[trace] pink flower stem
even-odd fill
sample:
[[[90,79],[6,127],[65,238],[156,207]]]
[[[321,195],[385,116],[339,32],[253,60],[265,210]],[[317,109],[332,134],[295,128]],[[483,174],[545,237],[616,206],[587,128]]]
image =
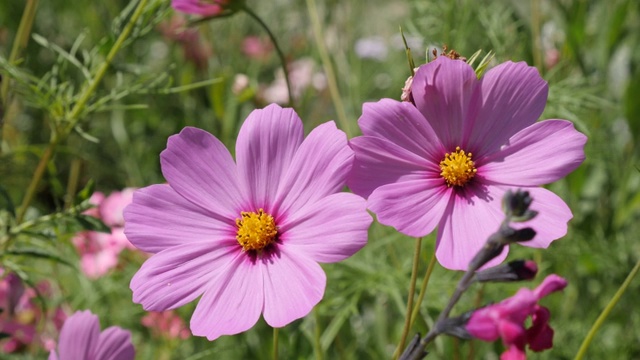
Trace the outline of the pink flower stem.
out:
[[[259,16],[248,7],[244,5],[240,8],[248,15],[256,21],[265,31],[268,35],[275,49],[281,63],[287,87],[288,96],[289,102],[289,106],[295,108],[291,84],[286,60],[284,54],[281,49],[276,38],[267,25]]]

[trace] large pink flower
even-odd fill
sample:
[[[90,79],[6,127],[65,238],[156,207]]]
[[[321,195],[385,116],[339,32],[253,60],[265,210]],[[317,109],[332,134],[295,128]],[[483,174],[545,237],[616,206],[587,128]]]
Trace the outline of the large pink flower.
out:
[[[146,311],[162,311],[179,307],[201,296],[191,320],[192,333],[213,340],[222,335],[236,334],[252,327],[262,314],[269,326],[280,327],[306,315],[323,297],[326,277],[318,262],[335,262],[348,258],[365,245],[371,218],[367,212],[365,200],[355,194],[341,193],[353,161],[353,151],[349,148],[346,135],[331,121],[318,126],[304,139],[302,122],[293,110],[271,105],[264,109],[253,111],[242,125],[236,144],[236,163],[220,141],[205,131],[189,127],[169,138],[167,148],[161,155],[161,166],[168,185],[153,185],[136,191],[132,204],[125,210],[125,233],[135,246],[154,255],[144,263],[131,282],[134,302],[141,303]]]
[[[110,327],[101,332],[99,318],[88,310],[76,312],[66,320],[61,330],[58,344],[57,351],[52,350],[49,356],[49,360],[83,359],[102,360],[133,360],[135,356],[135,350],[132,344],[130,332],[115,326]]]
[[[495,304],[479,309],[474,312],[466,325],[467,332],[474,337],[484,341],[492,342],[501,338],[508,350],[500,356],[502,360],[515,360],[526,359],[525,346],[528,345],[533,351],[541,351],[552,347],[553,330],[548,324],[550,314],[548,308],[538,305],[538,301],[550,293],[564,289],[568,283],[564,279],[554,274],[546,277],[544,281],[534,290],[522,288],[512,297]],[[525,321],[531,315],[533,323],[528,330],[525,326]]]
[[[522,225],[533,227],[537,232],[536,237],[523,245],[546,248],[552,241],[565,235],[568,221],[572,216],[570,209],[557,195],[537,186],[558,180],[577,168],[584,159],[585,136],[575,130],[570,122],[563,120],[549,120],[535,123],[546,105],[548,86],[535,69],[523,63],[504,63],[489,70],[480,81],[471,66],[462,61],[449,59],[443,56],[419,68],[413,80],[412,93],[416,104],[388,99],[364,104],[359,124],[364,136],[352,139],[351,144],[357,157],[348,184],[354,193],[368,198],[368,208],[376,213],[380,223],[392,226],[402,233],[416,237],[425,236],[438,227],[436,255],[440,263],[449,269],[466,269],[470,260],[483,245],[489,235],[496,231],[504,217],[501,211],[501,198],[508,188],[519,187],[529,191],[534,200],[531,209],[539,211],[538,217]],[[488,266],[501,262],[508,255],[505,251]]]

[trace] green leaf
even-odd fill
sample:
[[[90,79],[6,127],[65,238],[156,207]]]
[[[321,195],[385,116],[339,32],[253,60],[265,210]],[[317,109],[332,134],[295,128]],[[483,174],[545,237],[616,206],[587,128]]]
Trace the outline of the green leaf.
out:
[[[15,207],[11,198],[4,187],[0,184],[0,208],[5,209],[14,217],[15,217]]]
[[[74,219],[81,225],[84,230],[94,231],[106,233],[111,233],[111,228],[106,225],[99,219],[92,216],[82,214],[74,215]]]
[[[93,179],[89,179],[87,183],[84,188],[79,191],[76,197],[76,203],[81,203],[85,201],[86,200],[90,199],[95,190],[95,182]]]
[[[47,259],[75,268],[75,265],[58,255],[39,248],[23,248],[21,249],[13,249],[5,251],[4,255],[23,256],[37,258]]]

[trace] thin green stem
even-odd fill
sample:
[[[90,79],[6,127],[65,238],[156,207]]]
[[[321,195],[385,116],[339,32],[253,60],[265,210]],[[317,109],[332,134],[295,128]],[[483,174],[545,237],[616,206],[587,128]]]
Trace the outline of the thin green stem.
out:
[[[14,65],[18,59],[22,50],[25,49],[28,42],[36,12],[37,7],[39,0],[27,0],[27,1],[12,47],[8,61],[9,65]],[[3,103],[7,105],[8,101],[7,96],[9,88],[9,80],[7,78],[2,84],[1,94]]]
[[[413,303],[417,278],[418,267],[419,263],[422,238],[416,238],[415,245],[413,261],[407,305],[407,310],[406,314],[405,323],[399,344],[394,354],[394,359],[398,358],[402,352],[405,346],[408,335],[411,328],[411,321],[412,317]]]
[[[273,330],[273,360],[277,360],[278,358],[278,342],[279,328],[274,327]]]
[[[323,354],[321,344],[321,332],[320,317],[318,312],[317,307],[314,307],[313,314],[315,322],[314,333],[314,351],[316,360],[323,360]]]
[[[315,40],[327,79],[327,83],[329,90],[337,115],[337,117],[342,129],[348,134],[350,134],[350,124],[347,117],[342,99],[340,95],[334,70],[324,39],[319,15],[315,0],[306,0],[308,11],[312,25]]]
[[[69,125],[61,130],[56,130],[52,137],[48,146],[38,164],[16,216],[17,224],[22,221],[29,205],[33,199],[38,186],[46,169],[48,163],[53,156],[59,143],[63,142],[77,124],[80,118],[82,111],[97,88],[99,84],[105,75],[111,63],[131,32],[135,24],[142,14],[148,0],[140,0],[138,6],[120,35],[109,52],[105,60],[97,70],[95,76],[91,80],[67,117]]]
[[[281,63],[286,83],[288,93],[289,105],[295,108],[291,84],[286,60],[284,55],[275,36],[265,22],[254,12],[247,6],[243,5],[241,9],[246,13],[252,18],[258,22],[261,27],[265,30],[275,48],[277,54]]]
[[[435,250],[434,250],[429,263],[425,276],[421,285],[420,291],[415,305],[414,306],[411,316],[411,321],[410,325],[413,325],[417,316],[419,312],[420,307],[426,293],[427,286],[429,282],[430,277],[435,266],[436,261]]]
[[[595,336],[596,333],[602,325],[614,307],[618,302],[640,269],[640,258],[623,283],[596,320],[581,345],[574,359],[575,360],[581,360],[585,355],[590,344]]]

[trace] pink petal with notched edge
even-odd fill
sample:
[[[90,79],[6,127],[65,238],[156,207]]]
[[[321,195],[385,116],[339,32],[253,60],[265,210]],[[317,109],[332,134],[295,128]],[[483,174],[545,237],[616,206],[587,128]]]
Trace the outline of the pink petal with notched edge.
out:
[[[191,319],[191,329],[193,334],[197,336],[206,336],[208,340],[214,340],[222,335],[233,335],[248,330],[257,322],[263,309],[264,303],[263,266],[256,260],[244,253],[239,253],[235,259],[227,266],[218,268],[215,278],[207,285],[206,290],[198,303]]]
[[[323,297],[326,281],[325,273],[317,263],[311,259],[296,253],[289,253],[286,247],[281,247],[269,257],[265,257],[260,264],[263,268],[264,280],[264,293],[265,297],[263,315],[266,322],[273,327],[282,327],[297,319],[305,317]]]
[[[482,100],[473,104],[479,108],[469,110],[476,115],[467,125],[466,130],[469,134],[469,148],[473,150],[475,160],[496,151],[512,136],[523,129],[535,123],[542,113],[546,104],[548,89],[547,83],[540,76],[536,68],[529,66],[523,62],[506,62],[488,70],[481,80],[475,95]]]
[[[346,183],[352,191],[359,196],[368,197],[374,190],[383,185],[400,181],[416,180],[439,177],[440,170],[439,166],[384,139],[366,136],[351,138],[350,145],[356,154],[352,170]]]
[[[135,350],[131,341],[131,334],[129,331],[114,326],[105,329],[99,336],[99,342],[96,349],[94,359],[99,360],[124,360],[129,359],[133,360],[135,356]]]
[[[303,125],[301,120],[292,108],[284,109],[274,103],[262,109],[252,111],[243,124],[238,135],[236,146],[236,157],[239,177],[245,197],[250,200],[249,207],[242,211],[254,211],[262,208],[268,213],[272,213],[277,190],[292,161],[297,150],[303,140]]]
[[[231,238],[230,240],[214,242],[209,241],[189,243],[168,248],[154,255],[145,262],[131,280],[130,287],[133,292],[133,301],[143,305],[144,310],[161,311],[176,308],[192,301],[203,293],[210,282],[215,278],[218,273],[227,267],[234,257],[241,253],[241,248],[235,239]]]
[[[67,318],[61,330],[58,345],[58,350],[57,354],[59,359],[88,359],[92,357],[95,349],[98,345],[100,333],[100,325],[98,317],[87,310],[83,311],[79,311]]]
[[[479,83],[475,73],[471,66],[462,61],[454,60],[441,56],[431,62],[419,67],[413,79],[413,83],[411,88],[416,106],[430,124],[446,149],[453,151],[457,145],[468,151],[472,150],[466,149],[467,141],[463,133],[468,126],[469,118],[473,118],[474,114],[468,112],[478,107],[471,102],[479,100],[473,97],[474,92]]]
[[[487,186],[475,184],[468,184],[464,189],[457,189],[450,202],[438,227],[436,250],[436,256],[440,264],[447,269],[456,270],[466,270],[470,261],[484,244],[490,235],[497,231],[504,218],[501,208],[501,201],[502,191],[494,186]],[[506,246],[501,254],[486,264],[484,268],[494,266],[500,263],[506,258],[508,250]]]
[[[368,198],[369,209],[375,213],[379,222],[384,225],[392,226],[402,233],[414,237],[422,237],[433,231],[444,214],[454,190],[444,185],[444,179],[427,179],[400,181],[381,186],[374,191]]]
[[[280,182],[275,202],[277,209],[276,213],[281,214],[293,212],[328,195],[340,191],[344,186],[347,177],[352,167],[354,155],[352,150],[348,145],[346,134],[337,128],[334,122],[327,122],[316,127],[306,138],[298,149],[286,174]]]
[[[483,159],[478,160],[478,172],[488,181],[496,183],[517,186],[538,186],[559,180],[577,168],[585,160],[584,147],[587,139],[585,135],[575,130],[571,122],[563,120],[547,120],[535,124],[515,134],[501,150]]]
[[[429,123],[413,104],[406,102],[400,102],[390,99],[383,99],[374,103],[364,103],[363,108],[363,113],[358,122],[364,136],[379,137],[397,145],[433,163],[440,163],[446,151]]]
[[[373,218],[366,212],[366,201],[360,197],[350,193],[337,193],[326,197],[311,204],[286,217],[285,221],[279,225],[281,243],[277,246],[287,249],[289,253],[299,254],[319,262],[335,262],[343,260],[353,255],[367,243],[368,230]]]
[[[211,210],[204,209],[188,201],[168,185],[160,184],[140,189],[135,193],[132,204],[125,209],[125,216],[126,222],[125,233],[128,239],[140,250],[151,253],[155,253],[171,247],[193,242],[206,241],[216,242],[222,239],[234,239],[236,232],[235,217],[239,217],[240,211],[233,217],[225,218],[221,213],[227,213],[223,211],[217,212],[218,206],[210,206]]]
[[[233,218],[246,208],[247,202],[238,184],[238,177],[235,164],[229,152],[219,140],[209,133],[203,130],[191,127],[185,127],[178,135],[174,135],[169,138],[167,147],[161,154],[161,166],[164,177],[175,191],[192,203],[204,209],[213,209],[225,218]]]
[[[549,190],[542,188],[521,188],[528,191],[533,199],[530,209],[538,211],[538,215],[533,219],[529,221],[521,223],[511,223],[514,228],[532,227],[536,232],[536,236],[532,240],[520,243],[522,245],[537,248],[546,248],[550,245],[552,241],[559,239],[566,235],[567,231],[568,222],[573,216],[571,210],[561,198]]]

